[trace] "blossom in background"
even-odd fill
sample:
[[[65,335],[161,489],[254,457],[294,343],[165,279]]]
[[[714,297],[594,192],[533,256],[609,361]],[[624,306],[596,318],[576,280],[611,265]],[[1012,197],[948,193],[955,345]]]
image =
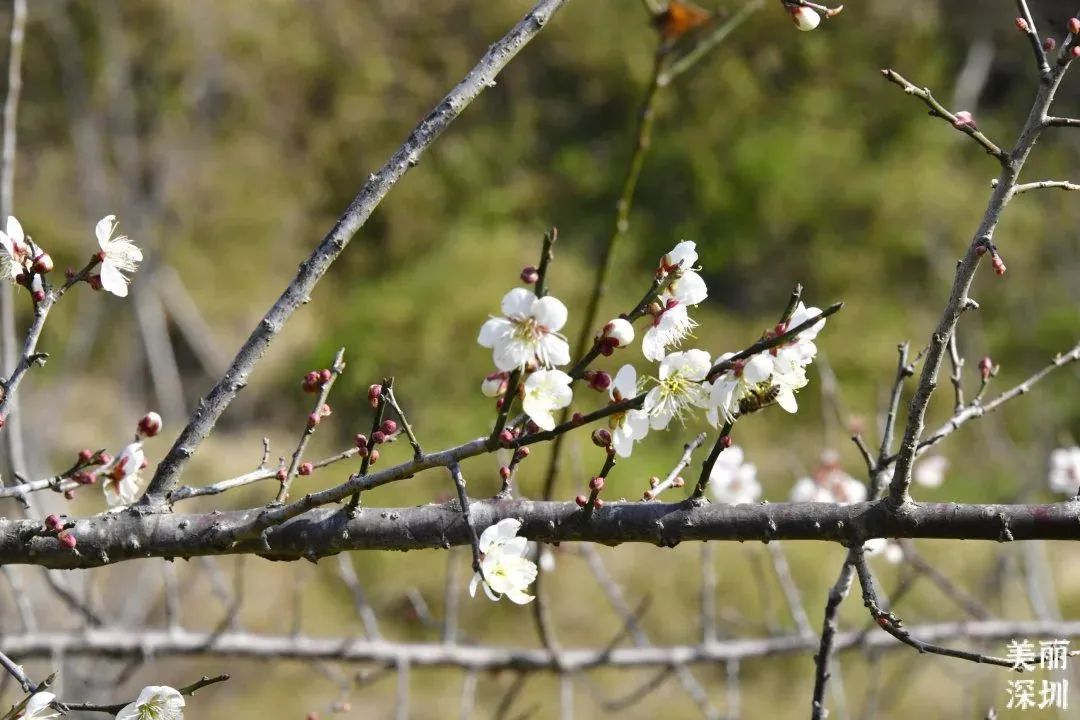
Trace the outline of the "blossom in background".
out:
[[[113,236],[117,226],[115,215],[107,215],[96,224],[95,232],[100,249],[99,257],[101,261],[100,278],[102,289],[120,297],[127,297],[130,279],[124,273],[134,273],[143,258],[142,252],[127,236],[121,235]]]
[[[102,487],[109,508],[126,507],[138,500],[144,488],[144,483],[139,472],[146,463],[141,441],[136,441],[126,446],[117,458],[108,466],[101,471]]]
[[[123,708],[116,716],[116,720],[182,720],[185,700],[179,691],[171,687],[165,686],[149,686],[143,688],[136,700]]]
[[[555,426],[554,411],[569,406],[572,400],[571,377],[560,370],[539,370],[530,374],[524,384],[523,409],[533,422],[543,430],[552,430]]]
[[[1075,495],[1080,489],[1080,447],[1056,448],[1050,455],[1050,465],[1048,479],[1050,489],[1054,492]]]
[[[925,487],[938,487],[943,483],[948,465],[948,459],[941,455],[932,455],[921,459],[917,462],[914,468],[913,475],[914,482]]]
[[[630,457],[634,442],[642,440],[649,432],[649,416],[644,410],[630,409],[613,415],[609,419],[609,425],[612,437],[612,443],[617,454],[621,457]],[[614,403],[637,396],[639,392],[636,369],[630,365],[624,365],[617,373],[609,390],[610,400]]]
[[[875,538],[865,542],[863,546],[864,554],[869,557],[881,555],[887,562],[893,564],[898,564],[904,560],[904,552],[902,547],[898,541],[885,538]]]
[[[658,430],[665,429],[673,417],[681,418],[687,409],[693,407],[706,408],[708,397],[702,383],[711,367],[709,353],[695,349],[683,352],[674,352],[666,356],[660,364],[658,384],[649,391],[645,399],[643,409],[650,419],[651,428]]]
[[[745,360],[734,361],[733,365],[708,386],[709,393],[707,419],[715,427],[722,418],[724,422],[733,422],[739,409],[739,402],[771,377],[773,366],[771,357],[764,353],[760,353]],[[734,353],[726,353],[719,358],[720,362],[731,357]]]
[[[501,307],[504,317],[492,317],[484,323],[479,333],[478,342],[481,346],[493,349],[494,363],[499,370],[508,371],[522,368],[528,363],[534,360],[546,369],[570,363],[570,354],[568,342],[558,332],[566,323],[568,313],[564,303],[551,296],[539,298],[532,292],[523,288],[514,288],[503,297]]]
[[[790,494],[790,502],[830,502],[842,504],[861,502],[867,499],[867,489],[865,484],[848,475],[840,466],[838,453],[833,450],[826,450],[822,455],[820,463],[811,476],[799,479],[794,485]]]
[[[25,272],[25,266],[31,255],[31,249],[29,244],[26,240],[22,226],[14,216],[8,216],[6,224],[6,232],[0,230],[0,277],[13,281],[20,274]]]
[[[792,19],[797,28],[802,31],[811,31],[817,28],[821,21],[821,17],[814,9],[804,6],[789,6],[789,12],[791,13]]]
[[[662,257],[656,274],[661,278],[675,272],[675,277],[667,285],[657,300],[662,310],[653,316],[652,326],[646,331],[642,341],[642,350],[646,358],[655,362],[662,360],[668,349],[679,345],[690,333],[697,323],[689,317],[688,308],[704,301],[707,297],[707,285],[694,268],[698,258],[695,242],[682,240],[672,251]]]
[[[481,553],[481,572],[475,573],[469,585],[470,596],[475,597],[477,587],[482,584],[485,592],[491,600],[498,601],[503,594],[516,604],[526,604],[535,599],[524,591],[535,581],[538,566],[526,557],[528,553],[528,543],[525,538],[516,536],[522,524],[518,519],[507,518],[485,529],[479,539],[479,549]]]
[[[720,453],[711,471],[708,487],[715,501],[725,504],[747,504],[757,502],[762,493],[762,489],[756,477],[756,469],[753,464],[744,462],[744,453],[741,447],[733,445]]]
[[[48,692],[37,692],[28,699],[22,711],[15,718],[15,720],[49,720],[60,717],[59,713],[53,710],[50,704],[55,700],[55,694]]]

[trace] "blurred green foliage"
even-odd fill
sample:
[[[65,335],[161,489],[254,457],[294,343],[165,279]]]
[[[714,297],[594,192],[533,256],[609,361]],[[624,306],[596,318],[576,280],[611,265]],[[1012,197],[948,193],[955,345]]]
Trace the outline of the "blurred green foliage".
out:
[[[812,304],[847,303],[819,338],[822,355],[839,380],[839,394],[823,398],[816,373],[793,418],[773,410],[740,423],[735,436],[758,466],[768,500],[779,501],[825,447],[839,448],[854,475],[861,466],[847,435],[860,425],[873,445],[901,341],[918,351],[936,321],[958,258],[980,218],[997,164],[877,74],[889,66],[948,101],[976,42],[991,42],[993,57],[973,110],[983,131],[1007,147],[1022,122],[1036,82],[1026,44],[1012,27],[1012,3],[962,4],[916,1],[854,4],[814,33],[797,33],[774,1],[661,97],[654,136],[603,315],[626,311],[647,287],[656,258],[683,237],[697,240],[710,291],[695,344],[716,353],[742,348],[773,323],[797,281]],[[528,2],[138,2],[33,3],[27,40],[16,196],[17,215],[60,265],[79,265],[92,245],[92,222],[114,211],[151,258],[135,283],[153,283],[155,267],[173,266],[200,308],[221,354],[228,358],[361,185],[487,47],[525,12]],[[389,374],[426,448],[444,447],[487,432],[495,411],[477,389],[491,362],[474,335],[523,267],[536,262],[543,230],[557,225],[560,237],[549,285],[572,311],[567,337],[576,338],[594,264],[609,234],[657,39],[639,3],[577,1],[563,10],[398,185],[282,335],[185,480],[196,485],[251,468],[266,434],[284,454],[308,412],[298,379],[346,346],[348,367],[331,400],[336,413],[316,434],[315,453],[337,451],[368,424],[366,387]],[[964,318],[959,336],[969,393],[977,386],[975,363],[986,353],[1003,366],[990,394],[1027,376],[1078,340],[1078,207],[1072,195],[1048,191],[1024,195],[1010,204],[996,238],[1010,271],[1003,279],[981,271],[973,291],[983,309]],[[118,441],[100,428],[125,427],[155,399],[129,304],[81,293],[47,330],[45,349],[58,350],[83,327],[95,328],[79,351],[60,357],[23,388],[61,393],[61,412],[68,434],[54,453]],[[1002,413],[973,424],[948,441],[949,481],[919,498],[979,502],[1041,496],[1047,450],[1080,433],[1076,370],[1066,368]],[[916,712],[971,717],[1006,696],[1003,675],[897,651],[876,667],[853,655],[843,666],[854,717],[872,673],[921,675],[920,692],[886,694],[878,717],[907,717]],[[654,598],[645,624],[657,643],[694,641],[698,549],[626,548],[602,552],[631,598]],[[194,717],[299,717],[333,693],[299,666],[274,666],[275,690],[241,662],[234,683],[205,693],[215,709]],[[404,589],[416,586],[434,604],[442,591],[443,552],[357,556],[356,565],[395,637],[436,638],[402,610]],[[761,547],[719,546],[724,633],[755,634],[790,623],[772,580],[753,581],[768,561]],[[548,589],[565,643],[602,645],[620,629],[585,566],[568,551]],[[809,702],[813,666],[808,655],[743,667],[744,717],[801,716]],[[698,428],[673,426],[616,467],[605,495],[638,498],[651,474],[664,474]],[[473,639],[532,644],[530,611],[480,600],[465,604],[464,625]],[[814,623],[840,564],[839,548],[785,545]],[[340,633],[351,602],[322,563],[307,597],[306,629]],[[1027,178],[1075,178],[1076,135],[1053,130],[1038,144]],[[1001,555],[995,548],[926,543],[926,557],[976,584]],[[436,472],[369,494],[371,505],[431,502],[453,492],[449,480]],[[456,673],[423,670],[414,681],[415,717],[443,717],[439,700],[458,697]],[[571,442],[558,489],[563,498],[578,492],[601,461],[591,444]],[[908,622],[960,616],[931,589],[919,587],[900,608]],[[628,715],[692,714],[692,706],[673,680]],[[392,681],[355,694],[353,717],[383,716],[392,701]],[[190,405],[212,382],[173,334]],[[557,683],[533,679],[515,708],[539,703],[538,718],[556,713]],[[499,483],[491,457],[467,465],[472,495],[492,494]],[[606,695],[626,693],[646,674],[602,672],[594,680]],[[539,450],[522,467],[520,492],[535,494],[547,459]],[[479,705],[490,714],[512,679],[484,677]],[[953,395],[944,377],[931,410],[931,426],[949,416]],[[247,575],[256,592],[291,571],[260,564]],[[722,704],[725,668],[702,668],[699,673],[715,702]],[[256,486],[224,502],[261,504],[270,491]],[[1011,618],[1027,613],[1013,588],[999,601]],[[314,475],[312,487],[338,482],[349,470],[340,466]],[[1076,106],[1080,82],[1066,82],[1059,115]],[[625,360],[648,369],[635,348],[603,364],[612,373]],[[270,605],[246,621],[281,632]],[[576,694],[582,715],[599,713],[583,683]],[[852,628],[865,622],[854,598],[843,615]],[[1080,596],[1062,585],[1063,608],[1076,610]],[[577,401],[587,409],[605,401],[582,388]],[[381,463],[404,459],[409,449],[395,446]],[[1062,549],[1052,559],[1062,569],[1071,557]]]

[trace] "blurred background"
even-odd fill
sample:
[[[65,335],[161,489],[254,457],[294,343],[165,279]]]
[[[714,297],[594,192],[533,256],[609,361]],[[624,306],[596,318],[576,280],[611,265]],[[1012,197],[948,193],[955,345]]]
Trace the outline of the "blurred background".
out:
[[[160,410],[167,429],[146,445],[154,466],[189,412],[372,171],[394,151],[414,125],[530,6],[530,2],[183,1],[30,2],[19,127],[14,213],[60,268],[81,266],[94,250],[93,223],[110,212],[147,255],[127,301],[79,287],[53,313],[41,344],[52,357],[20,387],[32,477],[65,469],[80,447],[119,449],[145,410]],[[647,288],[657,258],[681,239],[696,239],[711,297],[698,310],[697,346],[716,354],[743,348],[773,324],[797,281],[809,304],[847,303],[817,339],[821,354],[793,417],[773,409],[739,423],[735,433],[771,501],[782,501],[827,449],[839,450],[845,470],[861,479],[866,471],[848,436],[860,427],[875,448],[900,341],[921,349],[938,318],[958,259],[982,216],[997,163],[877,72],[892,67],[954,110],[967,109],[998,145],[1012,146],[1037,84],[1028,44],[1014,27],[1015,3],[855,2],[815,32],[798,33],[778,2],[769,1],[712,53],[658,96],[654,134],[601,317],[628,310]],[[269,437],[272,459],[291,453],[311,407],[299,380],[345,345],[347,366],[307,457],[337,453],[370,424],[366,387],[389,375],[426,449],[444,448],[487,432],[495,411],[478,387],[492,360],[474,336],[526,265],[536,264],[544,230],[560,230],[550,289],[571,308],[567,336],[575,339],[633,147],[636,114],[651,73],[658,36],[640,2],[571,2],[399,183],[281,335],[182,479],[193,486],[253,470]],[[986,354],[1002,366],[990,396],[1035,372],[1080,337],[1080,207],[1071,194],[1041,190],[1011,203],[995,236],[1009,273],[979,272],[973,292],[982,310],[964,316],[959,334],[969,396],[978,388],[977,362]],[[65,696],[119,699],[147,684],[184,684],[202,674],[233,673],[233,680],[195,696],[189,717],[385,717],[394,713],[394,679],[354,686],[356,668],[216,659],[135,663],[57,658],[28,664],[39,676],[58,666]],[[1067,366],[1001,412],[971,423],[942,444],[950,466],[941,487],[917,490],[919,500],[983,502],[1053,499],[1045,483],[1048,453],[1080,436],[1077,369]],[[1006,718],[1007,672],[899,649],[872,658],[862,651],[842,654],[832,717],[983,717],[991,704]],[[1074,617],[1080,605],[1079,553],[1065,545],[918,542],[917,552],[994,614],[1013,619]],[[224,572],[243,566],[241,627],[256,631],[350,637],[361,633],[333,557],[314,565],[225,558]],[[355,555],[350,559],[388,638],[438,641],[444,600],[447,567],[467,578],[469,558],[460,550]],[[655,644],[696,643],[702,548],[596,548],[631,605],[652,598],[640,625]],[[766,546],[716,544],[708,558],[718,575],[717,607],[724,638],[796,630]],[[806,716],[813,683],[812,652],[693,670],[713,703],[722,709],[737,676],[742,718]],[[603,646],[623,625],[578,549],[563,546],[544,588],[558,635],[566,646]],[[114,620],[161,625],[161,562],[64,575],[63,583]],[[652,476],[666,474],[700,426],[671,424],[613,470],[604,496],[638,499]],[[514,673],[478,677],[476,717],[558,716],[558,678],[531,675],[503,711]],[[530,609],[462,597],[461,632],[471,642],[538,647]],[[844,554],[832,545],[786,543],[783,550],[815,633]],[[410,717],[434,718],[456,713],[461,672],[417,669],[411,673]],[[1080,134],[1053,129],[1039,142],[1024,179],[1075,179]],[[597,672],[573,685],[579,717],[602,717],[607,700],[635,689],[654,671]],[[206,575],[178,566],[184,627],[214,629],[223,615]],[[937,584],[920,579],[895,608],[908,624],[969,617]],[[434,472],[369,493],[364,502],[383,507],[443,501],[454,493],[445,473]],[[566,500],[582,490],[603,459],[582,433],[568,440],[555,495]],[[676,680],[669,680],[620,715],[694,717],[701,711]],[[43,627],[81,623],[34,573],[25,572],[26,592],[37,592]],[[277,491],[271,482],[184,505],[188,510],[262,505]],[[464,466],[474,498],[498,491],[497,462],[486,456]],[[1033,0],[1036,23],[1060,41],[1073,5]],[[87,515],[106,508],[94,486],[70,500],[40,496],[43,508]],[[521,495],[539,496],[547,450],[536,448],[517,476]],[[304,490],[337,484],[356,468],[342,463],[297,480]],[[930,409],[931,427],[951,415],[953,394],[944,377]],[[1054,114],[1077,115],[1080,78],[1067,78]],[[859,629],[869,622],[856,594],[841,610],[841,627]],[[874,561],[886,594],[902,582],[908,567]],[[636,347],[599,365],[613,373],[625,361],[649,370]],[[0,609],[4,630],[18,626],[6,588]],[[581,388],[576,407],[597,408],[606,398]],[[409,447],[389,446],[381,463],[405,460]],[[10,2],[0,12],[5,59]],[[709,7],[728,15],[741,5],[730,1]],[[31,309],[22,293],[20,323]]]

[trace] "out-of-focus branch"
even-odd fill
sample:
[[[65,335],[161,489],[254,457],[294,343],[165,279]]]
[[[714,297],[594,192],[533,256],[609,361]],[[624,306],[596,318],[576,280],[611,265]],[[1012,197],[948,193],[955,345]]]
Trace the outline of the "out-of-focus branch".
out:
[[[414,129],[405,142],[378,171],[372,174],[332,229],[300,267],[297,275],[259,323],[240,349],[223,376],[201,400],[198,413],[194,414],[156,470],[142,504],[149,507],[159,507],[165,504],[169,492],[174,489],[187,462],[246,383],[248,377],[286,321],[308,298],[319,281],[392,188],[419,160],[422,154],[482,91],[492,85],[496,76],[539,32],[566,0],[541,0],[504,37],[494,43],[470,72]]]
[[[829,668],[838,629],[837,616],[840,605],[849,593],[854,578],[854,568],[850,560],[845,560],[838,579],[829,592],[824,614],[823,626],[818,650],[815,659],[816,670],[812,704],[812,720],[820,720],[828,715],[825,705],[825,694],[830,674]]]

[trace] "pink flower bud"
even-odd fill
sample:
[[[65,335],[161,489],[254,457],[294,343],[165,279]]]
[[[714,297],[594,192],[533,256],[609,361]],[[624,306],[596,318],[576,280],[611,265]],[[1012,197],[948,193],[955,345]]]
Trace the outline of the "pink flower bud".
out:
[[[481,385],[481,391],[484,396],[493,398],[502,396],[505,393],[507,385],[507,374],[503,372],[494,372],[486,376]]]
[[[1080,56],[1080,45],[1076,45],[1078,46],[1073,46],[1070,50],[1071,57],[1075,58]]]
[[[78,462],[84,464],[89,463],[93,456],[93,452],[89,449],[85,449],[80,450],[78,454]]]
[[[398,427],[396,422],[392,419],[385,419],[380,426],[381,431],[386,435],[392,435],[397,432]]]
[[[355,446],[359,449],[366,448],[368,444],[368,440],[366,436],[362,433],[355,434],[354,442]]]
[[[310,371],[305,375],[302,383],[302,387],[305,392],[314,393],[319,390],[319,385],[320,375],[315,371]]]
[[[287,470],[284,468],[280,468],[277,472],[275,476],[278,481],[283,483],[287,478]]]
[[[98,454],[96,463],[106,465],[112,462],[112,456],[107,453],[103,452]]]
[[[529,447],[521,447],[516,450],[514,455],[517,462],[519,462],[526,458],[530,455],[531,451]]]
[[[1043,42],[1042,46],[1045,52],[1053,52],[1056,48],[1056,40],[1051,37],[1047,37]]]
[[[978,364],[978,368],[980,375],[983,380],[988,380],[993,374],[993,365],[992,358],[988,355],[982,358]]]
[[[80,471],[73,474],[71,478],[73,481],[81,485],[88,485],[94,483],[94,475],[82,471]]]
[[[371,449],[369,457],[369,465],[374,465],[378,461],[379,457],[379,451],[376,449]]]
[[[368,398],[373,408],[377,408],[382,394],[382,386],[379,384],[373,384],[369,387]]]
[[[53,532],[57,532],[62,529],[63,524],[59,516],[55,514],[50,514],[45,518],[44,523],[45,528]]]
[[[499,473],[500,477],[504,480],[508,480],[511,475],[511,469],[507,466],[501,466],[499,469]]]
[[[591,479],[589,484],[590,490],[599,492],[603,489],[605,482],[603,477],[597,476]]]
[[[298,474],[302,476],[307,476],[311,475],[314,469],[312,462],[303,462],[298,468]]]
[[[75,549],[77,542],[75,535],[68,531],[64,531],[58,534],[58,539],[63,545],[69,549]]]
[[[575,503],[580,507],[585,507],[588,503],[588,498],[584,495],[577,495],[575,498]]]
[[[509,429],[505,429],[500,432],[499,437],[500,443],[504,446],[510,446],[514,441],[514,435]]]
[[[612,441],[611,433],[605,429],[601,428],[593,431],[591,438],[593,443],[599,447],[603,447],[605,448],[609,447]]]
[[[602,338],[614,341],[614,347],[624,347],[630,344],[634,341],[635,335],[632,324],[628,321],[622,318],[617,318],[608,322],[604,327],[602,333]]]
[[[802,6],[795,6],[789,8],[793,21],[798,29],[802,31],[810,31],[816,29],[819,25],[821,21],[821,17],[816,11],[811,8]]]
[[[594,500],[594,507],[598,510],[603,508],[604,506],[604,500],[598,497]]]
[[[962,110],[956,113],[955,116],[954,126],[961,129],[966,128],[974,128],[976,124],[972,114],[968,111]]]
[[[137,428],[139,434],[145,437],[154,437],[161,431],[163,423],[161,416],[156,412],[150,411],[139,420]]]
[[[321,383],[325,383],[329,381],[332,377],[332,371],[329,369],[324,369],[319,372],[319,379]]]
[[[721,440],[721,444],[724,449],[730,448],[733,441],[730,435],[725,435]]]
[[[376,431],[372,433],[371,440],[372,444],[380,444],[386,441],[386,434],[380,430],[376,430]]]
[[[995,273],[1000,276],[1004,275],[1006,271],[1006,267],[1004,263],[999,255],[994,255],[992,261],[992,265]]]
[[[321,417],[319,413],[315,412],[308,415],[307,422],[307,426],[309,429],[317,426],[321,421]]]
[[[1026,20],[1022,17],[1016,17],[1015,22],[1016,28],[1020,31],[1025,33],[1029,30],[1029,26]]]
[[[52,271],[54,267],[53,261],[51,257],[48,253],[42,253],[34,259],[32,266],[33,272],[39,274],[45,274]]]
[[[332,415],[332,407],[328,404],[324,403],[318,410],[320,417],[326,417]]]
[[[597,371],[589,381],[590,387],[598,391],[606,391],[611,386],[612,380],[611,376],[607,372]]]
[[[1077,35],[1080,34],[1080,19],[1075,17],[1071,17],[1068,21],[1067,25],[1069,33],[1073,35]]]
[[[539,279],[539,272],[534,266],[527,266],[521,271],[520,278],[524,284],[535,284]]]
[[[983,256],[987,252],[987,248],[985,244],[981,243],[976,246],[975,251],[978,256]]]

